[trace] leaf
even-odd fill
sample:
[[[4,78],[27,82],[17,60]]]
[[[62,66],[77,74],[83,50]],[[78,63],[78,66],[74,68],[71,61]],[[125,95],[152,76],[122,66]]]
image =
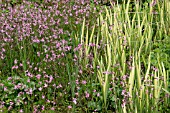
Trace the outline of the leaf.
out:
[[[102,110],[102,107],[99,105],[97,105],[97,109],[98,111]]]
[[[163,90],[170,95],[170,92],[167,90],[163,88],[161,89]]]
[[[109,100],[115,101],[115,98],[113,97]]]
[[[95,108],[96,107],[96,103],[92,101],[88,102],[88,106],[87,104],[88,108]]]

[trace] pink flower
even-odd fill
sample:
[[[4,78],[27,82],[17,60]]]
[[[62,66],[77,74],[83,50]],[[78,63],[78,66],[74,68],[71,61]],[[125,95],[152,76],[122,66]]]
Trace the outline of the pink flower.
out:
[[[40,58],[40,52],[37,52],[37,54]]]
[[[106,71],[104,72],[102,73],[104,74],[112,74],[110,72]]]
[[[86,96],[84,97],[89,98],[90,94],[87,92],[85,92]]]
[[[42,95],[42,99],[46,98],[44,97],[46,96]]]
[[[27,81],[29,84],[30,80],[30,79],[28,79]]]
[[[40,86],[39,91],[42,91],[42,87],[41,88]]]
[[[78,72],[81,74],[84,72],[81,70]]]
[[[44,87],[44,88],[48,87],[48,86],[45,82]]]
[[[24,64],[20,63],[20,67],[24,66],[22,65]]]
[[[10,102],[11,107],[14,103],[12,102]]]
[[[41,42],[44,42],[45,41],[43,37],[41,40]]]
[[[74,94],[77,96],[80,94],[78,92]]]
[[[13,66],[12,69],[18,69],[18,66]]]
[[[53,108],[52,106],[51,110],[55,110],[54,106]]]
[[[14,64],[18,64],[16,63],[18,62],[16,58],[14,61]]]
[[[69,109],[71,109],[73,107],[69,105],[68,108]]]
[[[89,43],[89,46],[94,47],[95,45],[95,43]]]
[[[18,112],[22,113],[24,111],[22,109]]]
[[[73,103],[76,104],[77,104],[77,99],[75,98],[73,98]]]
[[[2,48],[2,52],[5,52],[5,50],[6,49]]]
[[[35,78],[40,79],[41,77],[41,75],[39,74],[35,76],[37,77]]]
[[[122,91],[121,95],[125,95],[126,91],[127,90],[122,90]]]
[[[50,103],[50,100],[47,99],[47,101],[46,99],[47,103]]]
[[[87,83],[86,80],[83,80],[82,83],[83,84],[85,85]]]
[[[62,88],[62,85],[60,84],[55,88]]]
[[[12,80],[12,77],[8,77],[8,80]]]
[[[79,80],[77,78],[76,83],[77,84],[79,84]]]
[[[157,3],[157,1],[155,0],[149,5],[152,7],[156,5]]]
[[[97,93],[97,97],[101,96],[100,95],[100,93]]]
[[[27,72],[27,76],[32,77],[34,76],[29,72]]]
[[[11,106],[9,106],[8,108],[9,112],[13,107]]]
[[[4,91],[7,91],[7,87],[4,87]]]
[[[32,94],[33,92],[32,88],[29,89],[29,94]]]
[[[44,110],[45,108],[43,105],[41,109]]]
[[[49,83],[51,83],[53,79],[53,76],[51,74],[50,76],[49,79],[50,77]]]

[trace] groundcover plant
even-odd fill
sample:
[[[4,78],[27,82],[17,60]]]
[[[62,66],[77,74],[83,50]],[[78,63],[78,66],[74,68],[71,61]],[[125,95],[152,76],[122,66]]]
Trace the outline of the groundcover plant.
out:
[[[169,77],[170,71],[170,1],[166,0],[146,0],[140,3],[138,0],[130,1],[132,0],[123,1],[115,0],[104,4],[99,0],[61,0],[27,1],[23,0],[18,2],[13,0],[9,3],[1,2],[0,7],[0,98],[0,112],[4,113],[8,112],[15,113],[21,112],[26,113],[85,113],[83,112],[92,113],[164,113],[170,113],[170,81]]]

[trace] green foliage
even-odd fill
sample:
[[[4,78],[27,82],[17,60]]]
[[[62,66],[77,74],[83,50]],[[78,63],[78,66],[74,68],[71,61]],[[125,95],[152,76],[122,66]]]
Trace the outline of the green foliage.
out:
[[[51,24],[50,20],[52,13],[49,17],[42,25],[32,26],[34,34],[19,41],[17,36],[18,30],[13,30],[17,33],[12,37],[14,42],[0,41],[0,50],[5,51],[0,53],[1,57],[6,54],[5,58],[0,59],[0,110],[7,113],[10,109],[13,112],[18,112],[22,109],[26,113],[32,112],[36,109],[43,112],[73,113],[76,112],[99,112],[103,113],[108,112],[126,113],[135,112],[133,113],[169,112],[170,108],[170,100],[169,96],[170,88],[169,82],[170,68],[170,41],[169,28],[170,24],[168,21],[170,13],[169,14],[166,5],[161,2],[151,6],[152,0],[143,0],[142,3],[127,1],[118,0],[119,3],[112,7],[108,7],[101,4],[97,5],[91,0],[91,10],[97,9],[87,18],[83,15],[79,16],[78,19],[84,18],[79,24],[75,24],[76,17],[70,17],[68,25],[61,21],[59,26],[55,25],[48,26],[52,28],[63,28],[63,30],[68,30],[69,34],[62,34],[58,37],[50,37],[52,33],[58,32],[50,29],[44,30],[44,34],[40,35],[38,32],[40,26]],[[34,9],[37,4],[39,4],[36,8],[35,13],[39,9],[41,13],[48,11],[46,6],[52,6],[52,3],[46,3],[42,0],[30,0],[31,2],[30,6],[26,6],[24,10],[29,10]],[[30,40],[35,37],[39,40],[41,37],[45,41],[34,42]],[[4,15],[9,13],[10,9],[6,9],[1,11]],[[58,3],[62,16],[63,4]],[[11,0],[12,5],[19,4],[17,0]],[[60,19],[63,20],[64,18],[59,16],[55,16],[54,20]],[[68,5],[72,6],[77,3],[74,1]],[[170,3],[168,0],[163,1],[168,4]],[[68,51],[63,49],[71,47]],[[57,38],[54,43],[53,38]],[[99,14],[100,8],[102,10]]]

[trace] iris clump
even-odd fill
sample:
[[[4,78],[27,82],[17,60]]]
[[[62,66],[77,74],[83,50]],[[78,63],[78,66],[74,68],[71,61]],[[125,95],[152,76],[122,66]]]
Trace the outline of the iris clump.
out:
[[[20,2],[13,1],[11,4],[5,3],[0,4],[0,69],[0,112],[21,112],[25,113],[50,112],[69,112],[113,112],[128,113],[132,112],[147,113],[166,112],[170,111],[170,91],[169,87],[170,61],[169,47],[170,37],[170,11],[169,7],[170,3],[168,0],[161,1],[157,0],[153,0],[145,2],[134,1],[133,6],[130,0],[121,3],[111,1],[107,6],[100,1],[94,0],[58,0],[54,1],[50,0],[46,0],[37,2],[24,0]]]

